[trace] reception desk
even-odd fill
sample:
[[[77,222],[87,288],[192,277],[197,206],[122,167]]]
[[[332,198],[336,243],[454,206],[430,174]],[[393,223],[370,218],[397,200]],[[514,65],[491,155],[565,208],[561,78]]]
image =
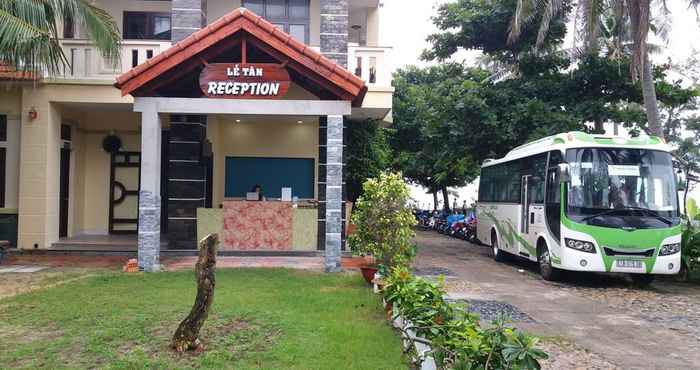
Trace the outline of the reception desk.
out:
[[[314,205],[302,204],[295,207],[291,202],[269,201],[225,201],[220,209],[209,209],[201,208],[197,210],[197,230],[198,240],[210,233],[217,232],[220,236],[222,250],[254,251],[308,251],[317,249],[317,230],[318,220],[317,209]]]

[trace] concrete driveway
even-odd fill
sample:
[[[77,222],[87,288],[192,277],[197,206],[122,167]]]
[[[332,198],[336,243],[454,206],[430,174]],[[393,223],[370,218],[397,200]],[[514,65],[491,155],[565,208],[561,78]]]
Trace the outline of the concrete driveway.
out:
[[[700,286],[675,282],[671,279],[659,279],[648,289],[633,288],[625,276],[567,273],[561,283],[546,282],[539,277],[536,264],[525,261],[498,263],[492,259],[490,248],[471,244],[430,231],[419,231],[416,238],[419,252],[414,265],[418,275],[445,275],[450,298],[473,302],[472,309],[488,318],[498,311],[506,312],[515,318],[514,325],[543,337],[553,358],[544,367],[553,368],[700,369]]]

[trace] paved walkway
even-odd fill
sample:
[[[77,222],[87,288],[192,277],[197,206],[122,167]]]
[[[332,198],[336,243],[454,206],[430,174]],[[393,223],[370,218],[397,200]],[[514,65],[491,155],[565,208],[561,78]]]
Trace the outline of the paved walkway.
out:
[[[0,266],[0,274],[5,273],[32,273],[37,272],[43,270],[47,268],[46,266],[38,266],[16,265],[12,265],[10,266]]]
[[[672,369],[700,369],[700,287],[665,280],[654,284],[650,290],[632,289],[624,276],[568,274],[562,283],[550,283],[543,280],[536,274],[536,265],[520,261],[504,264],[493,261],[490,248],[474,245],[429,231],[420,231],[417,236],[418,254],[416,265],[418,274],[432,275],[441,273],[447,275],[448,291],[453,298],[479,301],[476,305],[487,311],[500,304],[525,314],[515,325],[536,334],[554,339],[561,338],[598,355],[606,360],[607,365],[588,365],[582,358],[580,363],[573,362],[577,368]]]
[[[20,266],[36,266],[121,269],[126,263],[129,257],[119,256],[91,256],[69,255],[11,255],[0,267],[0,272],[4,269],[16,269]],[[304,269],[318,271],[324,271],[324,257],[283,257],[271,256],[259,257],[217,256],[217,268],[250,268],[254,267],[269,268],[285,268]],[[184,257],[165,257],[161,261],[165,270],[180,270],[194,267],[197,257],[191,256]],[[343,268],[347,270],[357,269],[364,261],[363,259],[342,257]]]
[[[324,271],[324,261],[323,257],[219,257],[217,259],[217,268],[286,268],[310,270],[320,271]],[[176,258],[167,258],[162,261],[165,269],[170,270],[191,269],[197,261],[197,257],[180,257]]]

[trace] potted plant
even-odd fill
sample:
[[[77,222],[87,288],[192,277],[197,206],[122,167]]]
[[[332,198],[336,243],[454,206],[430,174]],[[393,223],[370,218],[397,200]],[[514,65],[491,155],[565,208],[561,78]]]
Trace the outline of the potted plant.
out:
[[[363,275],[370,284],[375,278],[375,274],[386,275],[394,266],[408,266],[415,253],[411,240],[414,236],[413,227],[416,223],[415,217],[408,205],[410,198],[410,191],[407,185],[399,173],[382,173],[379,177],[367,180],[363,185],[363,193],[354,206],[352,217],[352,222],[356,227],[353,234],[349,236],[350,247],[356,253],[367,256],[372,256],[375,262],[361,267]]]

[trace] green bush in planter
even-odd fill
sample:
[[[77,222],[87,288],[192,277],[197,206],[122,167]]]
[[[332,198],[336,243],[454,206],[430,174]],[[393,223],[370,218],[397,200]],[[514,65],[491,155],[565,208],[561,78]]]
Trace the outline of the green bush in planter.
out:
[[[354,233],[348,238],[352,251],[364,255],[372,255],[381,264],[388,269],[394,266],[408,266],[415,253],[411,240],[414,236],[413,227],[417,222],[408,204],[410,197],[410,191],[400,173],[383,173],[377,178],[369,179],[363,185],[363,195],[359,198],[354,207],[351,219],[356,228]]]
[[[691,222],[687,222],[684,226],[682,237],[682,259],[689,271],[696,271],[700,270],[700,231],[697,227],[693,226]]]
[[[406,268],[395,268],[387,279],[383,292],[385,299],[397,309],[394,315],[400,315],[411,322],[417,335],[431,341],[432,355],[439,369],[540,369],[539,359],[548,358],[547,354],[537,347],[539,339],[513,328],[506,326],[506,318],[501,318],[492,322],[492,327],[485,329],[480,327],[478,316],[467,312],[464,307],[444,301],[443,296],[445,292],[442,282],[436,284],[414,276]]]

